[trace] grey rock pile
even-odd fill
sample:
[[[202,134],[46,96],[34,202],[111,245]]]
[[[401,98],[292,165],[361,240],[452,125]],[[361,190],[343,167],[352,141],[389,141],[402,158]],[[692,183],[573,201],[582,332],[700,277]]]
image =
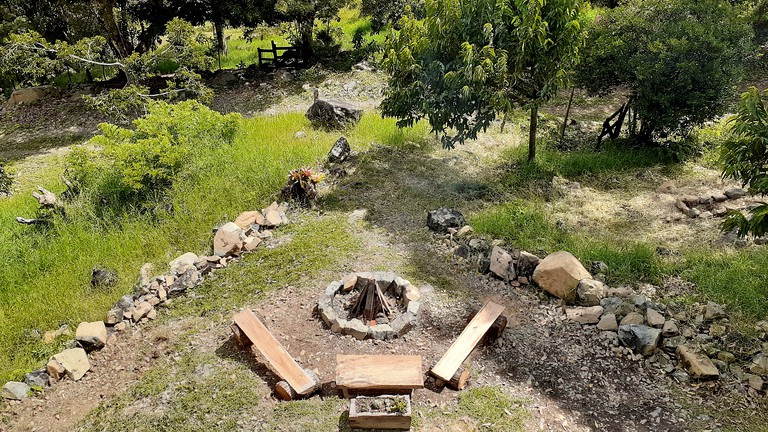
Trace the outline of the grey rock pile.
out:
[[[362,117],[362,110],[349,103],[331,99],[317,99],[310,107],[307,112],[306,116],[314,127],[325,129],[343,129],[359,122]]]

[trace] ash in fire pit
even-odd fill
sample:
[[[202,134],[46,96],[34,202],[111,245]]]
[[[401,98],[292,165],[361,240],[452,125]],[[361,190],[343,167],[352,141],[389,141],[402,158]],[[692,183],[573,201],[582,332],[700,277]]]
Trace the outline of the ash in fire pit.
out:
[[[347,275],[340,281],[331,282],[318,302],[318,311],[322,319],[334,332],[351,335],[360,340],[368,338],[379,339],[389,339],[404,335],[417,325],[420,303],[420,292],[416,287],[406,280],[390,272],[376,272],[374,273],[359,273]]]

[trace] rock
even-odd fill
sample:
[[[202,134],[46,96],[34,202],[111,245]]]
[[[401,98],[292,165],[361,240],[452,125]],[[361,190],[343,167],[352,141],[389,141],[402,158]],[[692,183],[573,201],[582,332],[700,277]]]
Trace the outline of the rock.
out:
[[[107,312],[104,322],[107,325],[114,325],[122,321],[124,317],[124,311],[118,308],[113,308]]]
[[[35,102],[49,94],[52,90],[52,86],[38,86],[36,87],[32,87],[24,88],[13,91],[6,104],[29,104]]]
[[[687,214],[690,218],[697,218],[701,215],[701,211],[700,210],[695,208],[691,208]]]
[[[600,302],[605,295],[606,289],[604,283],[591,279],[582,279],[579,283],[577,289],[577,302],[582,305],[589,306],[595,306],[600,304]]]
[[[698,352],[693,348],[686,345],[681,345],[677,347],[676,354],[687,370],[693,377],[705,379],[710,378],[715,378],[719,377],[719,371],[712,362],[705,354]]]
[[[620,325],[640,325],[644,324],[644,317],[640,313],[634,312],[630,312],[621,320]]]
[[[317,99],[310,107],[305,115],[309,119],[313,126],[326,129],[341,129],[355,124],[360,121],[363,111],[355,106],[345,102],[334,100]]]
[[[419,308],[420,310],[420,302],[416,301],[412,301],[408,303],[407,309],[407,313],[414,316],[418,316]]]
[[[712,324],[710,327],[708,332],[710,336],[715,337],[721,337],[725,335],[727,331],[727,327],[719,324]]]
[[[227,87],[234,84],[239,83],[240,79],[236,74],[231,71],[225,70],[221,70],[217,75],[211,82],[211,87]]]
[[[627,325],[620,325],[618,331],[618,336],[620,341],[623,345],[632,349],[635,354],[641,354],[645,356],[651,355],[657,346],[661,336],[661,330],[642,325],[633,324]]]
[[[186,271],[191,268],[196,270],[196,263],[200,258],[195,254],[191,252],[187,252],[180,256],[169,262],[169,266],[172,273],[178,275],[182,274]]]
[[[133,314],[133,320],[136,322],[145,317],[153,308],[150,303],[145,301],[140,303],[136,308]]]
[[[609,269],[609,268],[605,262],[601,261],[593,261],[590,265],[590,272],[594,274],[601,273],[607,273]]]
[[[700,204],[711,205],[714,201],[713,197],[710,195],[703,195],[699,197],[698,202]]]
[[[231,221],[218,229],[214,237],[214,245],[213,250],[215,255],[222,257],[231,255],[239,252],[242,244],[240,236],[243,233],[241,228]]]
[[[371,338],[375,340],[386,340],[391,339],[395,337],[395,333],[393,329],[390,325],[386,324],[378,324],[370,327],[370,332]]]
[[[302,131],[297,131],[294,136],[294,138],[298,139],[302,139],[307,137],[307,136],[306,132]]]
[[[146,263],[141,266],[140,271],[139,286],[144,287],[150,284],[152,277],[152,273],[155,266],[151,263]]]
[[[365,339],[368,335],[369,331],[369,327],[360,320],[358,319],[353,319],[348,321],[347,325],[344,329],[345,333],[351,335],[356,339],[361,340]]]
[[[618,331],[618,325],[615,314],[604,314],[600,319],[597,325],[597,329],[604,331]]]
[[[704,319],[708,321],[716,319],[725,318],[726,314],[722,306],[716,303],[712,302],[708,302],[705,309],[704,314]]]
[[[334,163],[342,163],[350,156],[351,152],[351,148],[347,140],[344,136],[341,136],[334,144],[330,150],[327,157],[329,162]]]
[[[35,371],[25,374],[25,378],[24,381],[28,386],[42,388],[48,386],[50,377],[49,376],[45,369]]]
[[[727,201],[728,199],[727,195],[726,195],[722,193],[714,193],[712,196],[713,201],[719,203]]]
[[[51,358],[46,366],[46,371],[52,380],[57,381],[61,379],[64,375],[66,371],[62,365],[57,361]]]
[[[405,286],[402,296],[404,306],[409,306],[411,302],[419,302],[421,298],[421,295],[418,289],[414,286],[409,284]]]
[[[675,207],[683,213],[687,215],[690,210],[690,209],[686,203],[682,200],[678,199],[675,203]]]
[[[750,371],[755,374],[762,375],[768,374],[768,357],[764,354],[760,353],[752,359],[752,364],[748,366]]]
[[[9,381],[3,386],[2,395],[3,398],[13,400],[21,400],[27,398],[30,391],[30,387],[26,384],[22,382]]]
[[[449,228],[459,228],[463,226],[465,222],[462,213],[454,209],[442,208],[428,212],[427,225],[432,231],[443,233],[447,233]]]
[[[456,234],[457,237],[462,238],[466,237],[473,233],[473,229],[470,225],[466,225],[464,226],[458,230]]]
[[[538,256],[525,251],[521,251],[517,263],[516,272],[518,276],[525,277],[531,277],[539,264],[540,264],[541,260]]]
[[[702,219],[709,219],[713,217],[713,213],[709,211],[704,211],[698,216]]]
[[[96,288],[97,287],[109,287],[114,285],[117,281],[117,275],[111,270],[94,267],[92,271],[91,285]]]
[[[278,226],[282,224],[282,219],[279,212],[275,210],[269,210],[264,213],[265,221],[265,226],[274,227]]]
[[[127,312],[134,309],[134,304],[133,299],[131,295],[125,295],[119,299],[115,304],[113,308],[122,310],[123,312]]]
[[[234,222],[237,226],[244,230],[249,229],[253,224],[260,225],[264,225],[265,220],[261,212],[257,211],[248,211],[240,213]]]
[[[156,319],[157,315],[157,310],[155,309],[153,309],[149,311],[146,316],[147,319],[152,320]]]
[[[195,287],[200,280],[200,273],[193,267],[177,278],[173,283],[168,286],[167,295],[173,297],[182,294],[187,290]]]
[[[632,289],[624,287],[610,288],[606,287],[605,292],[605,297],[629,298],[635,295],[635,293]]]
[[[653,327],[662,328],[666,321],[664,316],[660,313],[654,309],[648,308],[646,312],[646,320],[648,324]]]
[[[598,323],[603,312],[603,308],[600,306],[593,306],[589,307],[570,307],[565,310],[567,319],[583,324],[594,324]]]
[[[516,278],[512,256],[503,249],[495,245],[491,251],[489,271],[499,277],[506,281]]]
[[[658,188],[657,187],[657,192],[662,193],[670,194],[674,192],[675,188],[675,186],[674,181],[669,180],[671,181],[666,181],[660,184]]]
[[[735,355],[729,352],[725,351],[721,351],[717,353],[717,358],[721,361],[725,362],[726,363],[732,363],[736,361],[736,359]]]
[[[667,320],[664,324],[662,328],[662,335],[665,337],[669,337],[676,336],[679,332],[678,326],[674,320]]]
[[[755,324],[755,329],[757,332],[768,333],[768,321],[760,321]]]
[[[566,301],[566,303],[572,304],[576,298],[576,290],[580,280],[591,277],[581,263],[569,252],[561,251],[549,255],[542,260],[535,270],[532,278],[535,283],[543,289],[553,295]]]
[[[127,324],[124,320],[123,322],[117,323],[114,327],[115,331],[121,332],[127,329]]]
[[[354,274],[348,274],[342,278],[342,291],[344,292],[348,292],[352,290],[356,286],[357,282],[358,276]]]
[[[759,376],[752,374],[746,374],[745,377],[748,381],[748,385],[752,388],[759,391],[763,389],[762,388],[764,384],[764,380]]]
[[[103,321],[98,321],[96,322],[84,322],[79,324],[76,330],[76,339],[84,349],[88,350],[102,349],[105,346],[107,337],[107,330]]]
[[[91,367],[85,350],[81,348],[71,348],[53,356],[53,360],[57,361],[63,368],[67,376],[74,381],[79,381]],[[49,373],[50,375],[50,369],[48,369]]]
[[[729,199],[733,200],[745,197],[747,195],[747,191],[741,188],[733,188],[725,191],[724,194]]]
[[[243,243],[243,249],[248,252],[255,250],[262,242],[261,238],[255,237],[248,237]]]

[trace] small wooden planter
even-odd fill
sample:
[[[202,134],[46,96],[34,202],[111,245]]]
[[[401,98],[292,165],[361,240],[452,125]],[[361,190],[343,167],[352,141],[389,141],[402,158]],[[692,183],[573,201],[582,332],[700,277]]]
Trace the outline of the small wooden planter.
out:
[[[412,416],[410,395],[383,395],[374,397],[360,396],[350,400],[349,417],[349,426],[353,428],[368,429],[391,429],[406,430],[410,429]],[[390,412],[385,409],[379,410],[366,410],[366,406],[370,405],[370,402],[378,399],[383,401],[388,399],[390,400],[399,398],[405,401],[405,408],[404,412]]]

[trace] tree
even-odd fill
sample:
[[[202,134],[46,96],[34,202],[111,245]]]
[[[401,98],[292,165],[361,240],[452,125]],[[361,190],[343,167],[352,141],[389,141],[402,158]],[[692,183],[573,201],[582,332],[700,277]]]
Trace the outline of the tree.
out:
[[[373,31],[378,31],[388,24],[395,24],[399,22],[402,17],[406,7],[409,7],[414,16],[419,19],[424,19],[424,0],[361,0],[361,15],[370,17]]]
[[[731,127],[731,134],[721,146],[721,162],[723,166],[723,177],[735,179],[748,186],[750,192],[755,195],[768,194],[768,89],[761,94],[754,86],[742,95],[737,114],[729,120]],[[748,218],[738,211],[730,212],[723,225],[723,229],[727,231],[737,229],[740,236],[751,234],[759,237],[768,233],[768,203],[762,203],[751,210]]]
[[[552,96],[567,81],[567,70],[576,62],[582,39],[581,27],[578,20],[580,5],[579,0],[481,0],[468,2],[456,0],[427,0],[426,17],[422,22],[409,15],[402,19],[400,33],[392,32],[388,38],[384,65],[391,76],[382,109],[384,115],[398,118],[398,126],[410,126],[420,119],[428,119],[434,133],[442,135],[443,146],[449,148],[468,139],[475,139],[480,131],[487,128],[499,112],[505,113],[518,105],[531,109],[531,132],[529,138],[529,161],[535,158],[536,127],[538,106]]]
[[[289,38],[295,44],[300,46],[305,57],[311,56],[313,52],[315,20],[319,20],[329,23],[337,14],[340,8],[347,4],[349,0],[278,0],[275,9],[275,16],[277,20],[284,22],[292,22],[294,27],[291,31]]]
[[[665,136],[675,132],[685,135],[695,126],[722,113],[725,102],[741,73],[743,61],[750,51],[752,30],[737,16],[737,10],[724,0],[630,0],[628,2],[599,16],[592,27],[577,73],[577,81],[584,87],[594,93],[606,93],[618,87],[629,88],[629,99],[624,108],[633,110],[640,124],[640,128],[630,127],[630,134],[642,143],[653,143],[656,136]]]

